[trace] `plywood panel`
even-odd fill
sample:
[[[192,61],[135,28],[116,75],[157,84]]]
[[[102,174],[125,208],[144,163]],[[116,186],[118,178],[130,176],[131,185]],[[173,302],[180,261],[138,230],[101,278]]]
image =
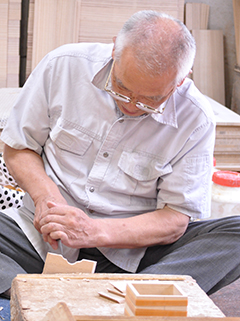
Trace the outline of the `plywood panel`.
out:
[[[20,29],[21,9],[21,0],[0,0],[0,46],[1,50],[0,61],[0,87],[19,87],[19,62],[20,58],[19,53]]]
[[[208,24],[209,12],[210,6],[206,4],[202,3],[189,3],[191,2],[185,4],[185,23],[189,30],[207,29],[208,28]]]
[[[33,39],[32,50],[29,42],[28,57],[27,56],[28,65],[27,76],[31,71],[43,57],[45,54],[59,46],[66,43],[87,41],[85,42],[103,42],[110,43],[124,23],[134,12],[145,9],[151,9],[165,12],[183,21],[184,15],[184,0],[136,0],[132,1],[126,0],[57,0],[30,0],[30,23],[28,29],[28,33],[31,37],[33,33]],[[34,17],[32,20],[32,11],[34,7]],[[31,67],[29,70],[29,63],[31,60]]]
[[[223,38],[223,30],[193,30],[192,32],[194,37],[196,41],[197,51],[195,60],[193,68],[193,74],[192,76],[195,84],[202,93],[206,95],[220,103],[220,104],[225,105],[225,94],[224,71],[224,61]]]

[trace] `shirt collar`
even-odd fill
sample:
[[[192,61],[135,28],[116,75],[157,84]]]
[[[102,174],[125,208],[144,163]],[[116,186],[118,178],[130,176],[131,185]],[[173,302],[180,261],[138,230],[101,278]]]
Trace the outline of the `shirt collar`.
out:
[[[164,113],[162,114],[149,114],[148,116],[152,117],[157,122],[177,128],[178,128],[177,120],[176,111],[175,97],[176,93],[173,93],[167,100],[167,101],[163,103],[165,106]],[[113,60],[110,56],[109,58],[94,75],[92,79],[92,81],[93,85],[102,90],[104,90],[104,88],[108,75],[110,71]]]

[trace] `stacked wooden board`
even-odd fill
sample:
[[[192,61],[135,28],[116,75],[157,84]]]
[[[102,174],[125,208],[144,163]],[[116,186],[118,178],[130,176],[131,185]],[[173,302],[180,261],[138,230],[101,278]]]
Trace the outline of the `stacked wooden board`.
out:
[[[20,31],[21,9],[21,0],[0,0],[0,46],[1,50],[0,61],[0,87],[19,87],[19,70],[20,58],[19,51]]]
[[[225,106],[225,90],[224,67],[223,30],[208,30],[208,20],[210,7],[208,5],[201,3],[186,3],[185,16],[185,24],[192,33],[196,41],[197,51],[193,69],[192,79],[193,79],[196,85],[202,93],[210,97]]]
[[[236,113],[208,97],[214,112],[217,126],[216,127],[216,136],[214,152],[214,156],[216,160],[216,168],[221,170],[240,171],[240,116]]]
[[[30,0],[28,34],[29,35],[27,65],[27,76],[45,54],[59,46],[66,43],[77,42],[112,42],[112,38],[116,35],[123,24],[134,12],[145,9],[152,9],[165,12],[173,16],[179,18],[182,22],[184,19],[184,0],[138,0],[131,2],[127,0],[114,0],[112,1],[102,0]]]

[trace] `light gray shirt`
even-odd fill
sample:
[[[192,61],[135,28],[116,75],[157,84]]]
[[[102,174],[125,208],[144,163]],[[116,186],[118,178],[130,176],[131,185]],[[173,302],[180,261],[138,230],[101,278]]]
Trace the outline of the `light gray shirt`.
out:
[[[48,54],[39,64],[28,79],[14,107],[1,137],[4,142],[15,149],[30,148],[42,156],[47,173],[58,186],[69,205],[75,206],[85,211],[90,217],[103,219],[109,217],[124,218],[162,208],[166,205],[193,218],[206,218],[210,216],[211,182],[212,161],[215,135],[215,125],[214,116],[209,102],[196,88],[190,79],[186,79],[183,83],[165,103],[166,107],[163,115],[143,115],[139,117],[130,117],[119,114],[113,98],[103,90],[112,62],[111,54],[112,44],[81,43],[65,45]],[[34,204],[27,193],[24,199],[24,206],[20,209],[10,209],[5,212],[16,220],[43,259],[48,251],[54,252],[33,226]],[[135,272],[141,259],[145,252],[145,248],[135,249],[98,248],[108,259],[125,270]],[[76,260],[79,250],[64,247],[64,256],[71,262]]]

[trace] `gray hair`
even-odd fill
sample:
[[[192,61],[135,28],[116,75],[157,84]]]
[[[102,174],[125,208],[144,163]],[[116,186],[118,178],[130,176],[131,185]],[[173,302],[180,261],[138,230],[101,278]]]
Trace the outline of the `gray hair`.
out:
[[[119,61],[123,50],[127,47],[131,49],[135,55],[138,68],[143,70],[153,76],[162,74],[172,70],[176,71],[176,80],[178,84],[186,77],[192,68],[195,56],[196,48],[195,40],[188,29],[181,21],[166,14],[150,10],[144,10],[133,14],[120,31],[117,36],[115,43],[115,59]]]

